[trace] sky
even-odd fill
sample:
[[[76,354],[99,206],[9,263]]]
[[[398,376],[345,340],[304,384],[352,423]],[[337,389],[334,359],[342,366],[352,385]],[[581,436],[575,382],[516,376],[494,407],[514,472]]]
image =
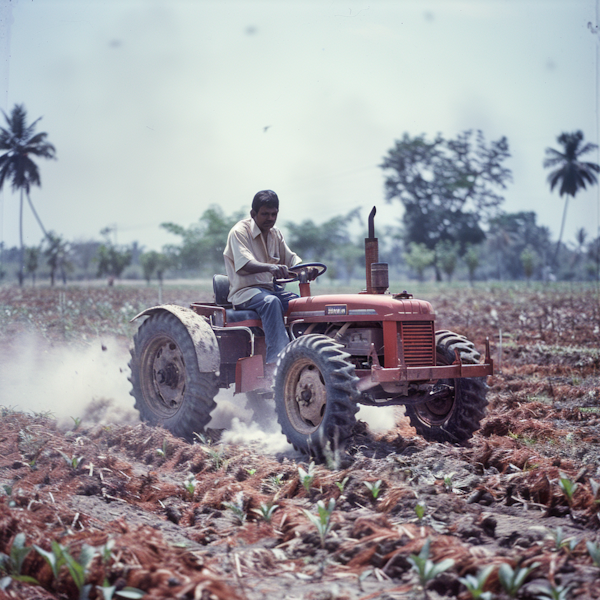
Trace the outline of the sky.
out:
[[[482,130],[488,142],[506,135],[512,156],[506,163],[513,173],[502,208],[508,212],[532,210],[557,239],[565,200],[549,190],[543,165],[545,147],[555,147],[558,134],[582,129],[586,140],[598,144],[598,0],[22,0],[0,0],[0,107],[6,112],[21,102],[56,149],[57,161],[37,160],[43,186],[32,188],[31,198],[46,228],[73,240],[100,239],[100,229],[113,227],[113,240],[122,245],[137,241],[149,250],[180,241],[159,226],[169,221],[188,227],[211,205],[220,205],[226,214],[248,209],[256,190],[273,188],[280,197],[280,225],[312,218],[317,224],[360,206],[364,220],[374,204],[379,209],[375,227],[400,223],[402,205],[385,203],[382,158],[404,134],[452,137],[467,129]],[[574,241],[576,229],[585,228],[589,238],[599,235],[599,192],[597,186],[570,201],[564,240]],[[0,200],[0,239],[8,246],[18,245],[18,197],[6,185]],[[25,244],[38,244],[43,234],[27,207],[24,216]],[[598,151],[587,158],[599,163]]]

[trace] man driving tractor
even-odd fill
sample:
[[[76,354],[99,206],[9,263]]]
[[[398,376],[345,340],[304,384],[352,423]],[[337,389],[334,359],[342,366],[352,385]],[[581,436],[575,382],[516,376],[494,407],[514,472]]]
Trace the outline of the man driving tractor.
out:
[[[227,301],[232,303],[235,309],[254,310],[260,315],[265,336],[267,350],[265,362],[267,375],[272,375],[278,355],[290,341],[284,322],[284,314],[287,310],[289,301],[299,296],[291,292],[287,292],[275,280],[290,278],[293,274],[287,269],[301,263],[301,258],[288,247],[280,230],[275,227],[279,209],[279,198],[273,190],[261,190],[254,196],[249,218],[238,222],[230,231],[224,253],[225,268],[231,285]],[[309,279],[314,279],[317,269],[309,269]]]

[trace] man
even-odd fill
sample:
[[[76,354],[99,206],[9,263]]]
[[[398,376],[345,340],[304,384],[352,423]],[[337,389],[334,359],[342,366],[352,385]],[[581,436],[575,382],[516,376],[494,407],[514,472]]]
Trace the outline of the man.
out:
[[[280,230],[275,227],[279,208],[279,198],[273,190],[262,190],[254,196],[249,218],[238,222],[230,231],[224,253],[225,266],[230,283],[229,301],[238,309],[255,310],[260,316],[265,334],[267,348],[266,361],[268,375],[273,372],[278,353],[290,342],[284,323],[283,315],[287,310],[289,301],[299,296],[291,292],[286,292],[274,284],[274,279],[284,279],[294,275],[287,269],[301,263],[301,258],[289,249]]]

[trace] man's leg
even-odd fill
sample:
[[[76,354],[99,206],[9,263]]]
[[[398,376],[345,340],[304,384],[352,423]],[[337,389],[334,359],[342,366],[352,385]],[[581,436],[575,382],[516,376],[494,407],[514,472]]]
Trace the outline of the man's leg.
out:
[[[289,292],[284,292],[272,293],[262,289],[261,292],[248,301],[237,307],[238,308],[249,310],[255,310],[260,316],[266,340],[267,347],[266,364],[276,363],[277,356],[290,341],[284,323],[284,304],[286,308],[290,299]],[[283,301],[278,297],[280,293],[284,296]]]

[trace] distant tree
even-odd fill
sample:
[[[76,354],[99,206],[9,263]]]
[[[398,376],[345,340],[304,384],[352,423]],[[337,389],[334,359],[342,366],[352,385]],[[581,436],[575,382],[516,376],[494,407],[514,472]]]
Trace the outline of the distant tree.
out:
[[[25,247],[25,270],[27,274],[31,275],[32,281],[32,285],[35,285],[35,274],[38,268],[39,264],[39,259],[41,252],[41,247]]]
[[[423,281],[423,277],[425,269],[433,264],[435,260],[435,251],[430,249],[424,244],[423,244],[413,242],[409,244],[409,250],[402,255],[407,265],[416,272],[419,281]]]
[[[7,128],[0,127],[0,150],[8,151],[0,157],[0,190],[2,190],[6,180],[10,180],[13,191],[20,190],[19,229],[21,256],[19,274],[19,284],[23,285],[25,255],[23,241],[23,194],[25,193],[30,207],[45,236],[47,233],[31,201],[30,194],[31,185],[41,186],[39,170],[36,164],[29,156],[34,156],[51,159],[55,158],[55,147],[46,141],[47,133],[34,133],[37,124],[41,117],[29,125],[25,122],[27,114],[24,105],[15,104],[11,112],[10,117],[3,112],[7,124]]]
[[[511,171],[502,164],[509,156],[508,143],[505,137],[486,145],[482,131],[478,131],[474,140],[472,131],[465,131],[452,140],[446,140],[440,134],[432,141],[428,141],[423,134],[413,138],[406,133],[385,156],[380,166],[386,174],[385,191],[387,202],[398,199],[404,206],[403,224],[405,235],[405,244],[420,243],[433,250],[440,240],[460,243],[460,254],[464,253],[468,244],[478,244],[486,238],[481,225],[485,220],[494,215],[504,199],[498,192],[506,188],[507,182],[511,180]],[[436,266],[436,277],[441,280],[441,271]]]
[[[46,246],[44,253],[48,265],[50,269],[50,278],[51,286],[54,286],[56,271],[60,273],[63,283],[66,284],[67,276],[67,271],[72,267],[69,258],[69,243],[65,241],[63,237],[51,231],[47,234],[46,241]]]
[[[563,146],[563,152],[548,147],[545,151],[546,157],[543,163],[543,167],[553,169],[547,177],[551,192],[558,184],[560,197],[566,195],[560,232],[553,260],[554,265],[556,263],[565,225],[569,196],[574,198],[578,191],[585,188],[588,183],[592,185],[597,183],[596,173],[600,172],[600,166],[592,162],[582,162],[579,157],[596,149],[598,145],[591,143],[583,144],[584,135],[580,130],[572,133],[563,133],[557,137],[557,142]]]
[[[115,245],[109,242],[107,242],[99,246],[97,257],[98,265],[98,277],[108,276],[108,285],[113,287],[115,279],[120,278],[125,268],[131,264],[132,258],[132,252],[130,248]]]
[[[533,274],[536,264],[537,259],[537,255],[533,249],[529,245],[520,253],[520,258],[522,265],[524,274],[528,284]]]
[[[170,258],[165,254],[155,251],[149,251],[141,254],[140,257],[140,262],[144,275],[144,277],[149,285],[152,277],[155,273],[160,283],[162,283],[164,273],[170,265]]]
[[[475,272],[480,263],[480,257],[478,247],[471,245],[467,249],[464,255],[463,259],[466,265],[469,273],[469,280],[471,285],[473,284],[475,277]]]
[[[71,257],[75,265],[82,269],[84,276],[87,280],[90,276],[90,268],[96,258],[101,242],[94,240],[80,240],[71,243],[70,248]]]
[[[233,225],[243,217],[243,213],[239,211],[227,217],[219,206],[213,205],[206,210],[199,219],[199,223],[186,228],[171,222],[161,224],[162,228],[175,235],[181,237],[181,245],[169,245],[164,248],[165,252],[173,258],[174,266],[181,269],[199,270],[210,273],[223,272],[224,268],[223,252],[227,241],[228,234]]]
[[[451,281],[458,261],[459,245],[457,242],[451,242],[448,240],[444,240],[437,243],[435,247],[436,263],[439,267],[447,276],[449,281]]]

